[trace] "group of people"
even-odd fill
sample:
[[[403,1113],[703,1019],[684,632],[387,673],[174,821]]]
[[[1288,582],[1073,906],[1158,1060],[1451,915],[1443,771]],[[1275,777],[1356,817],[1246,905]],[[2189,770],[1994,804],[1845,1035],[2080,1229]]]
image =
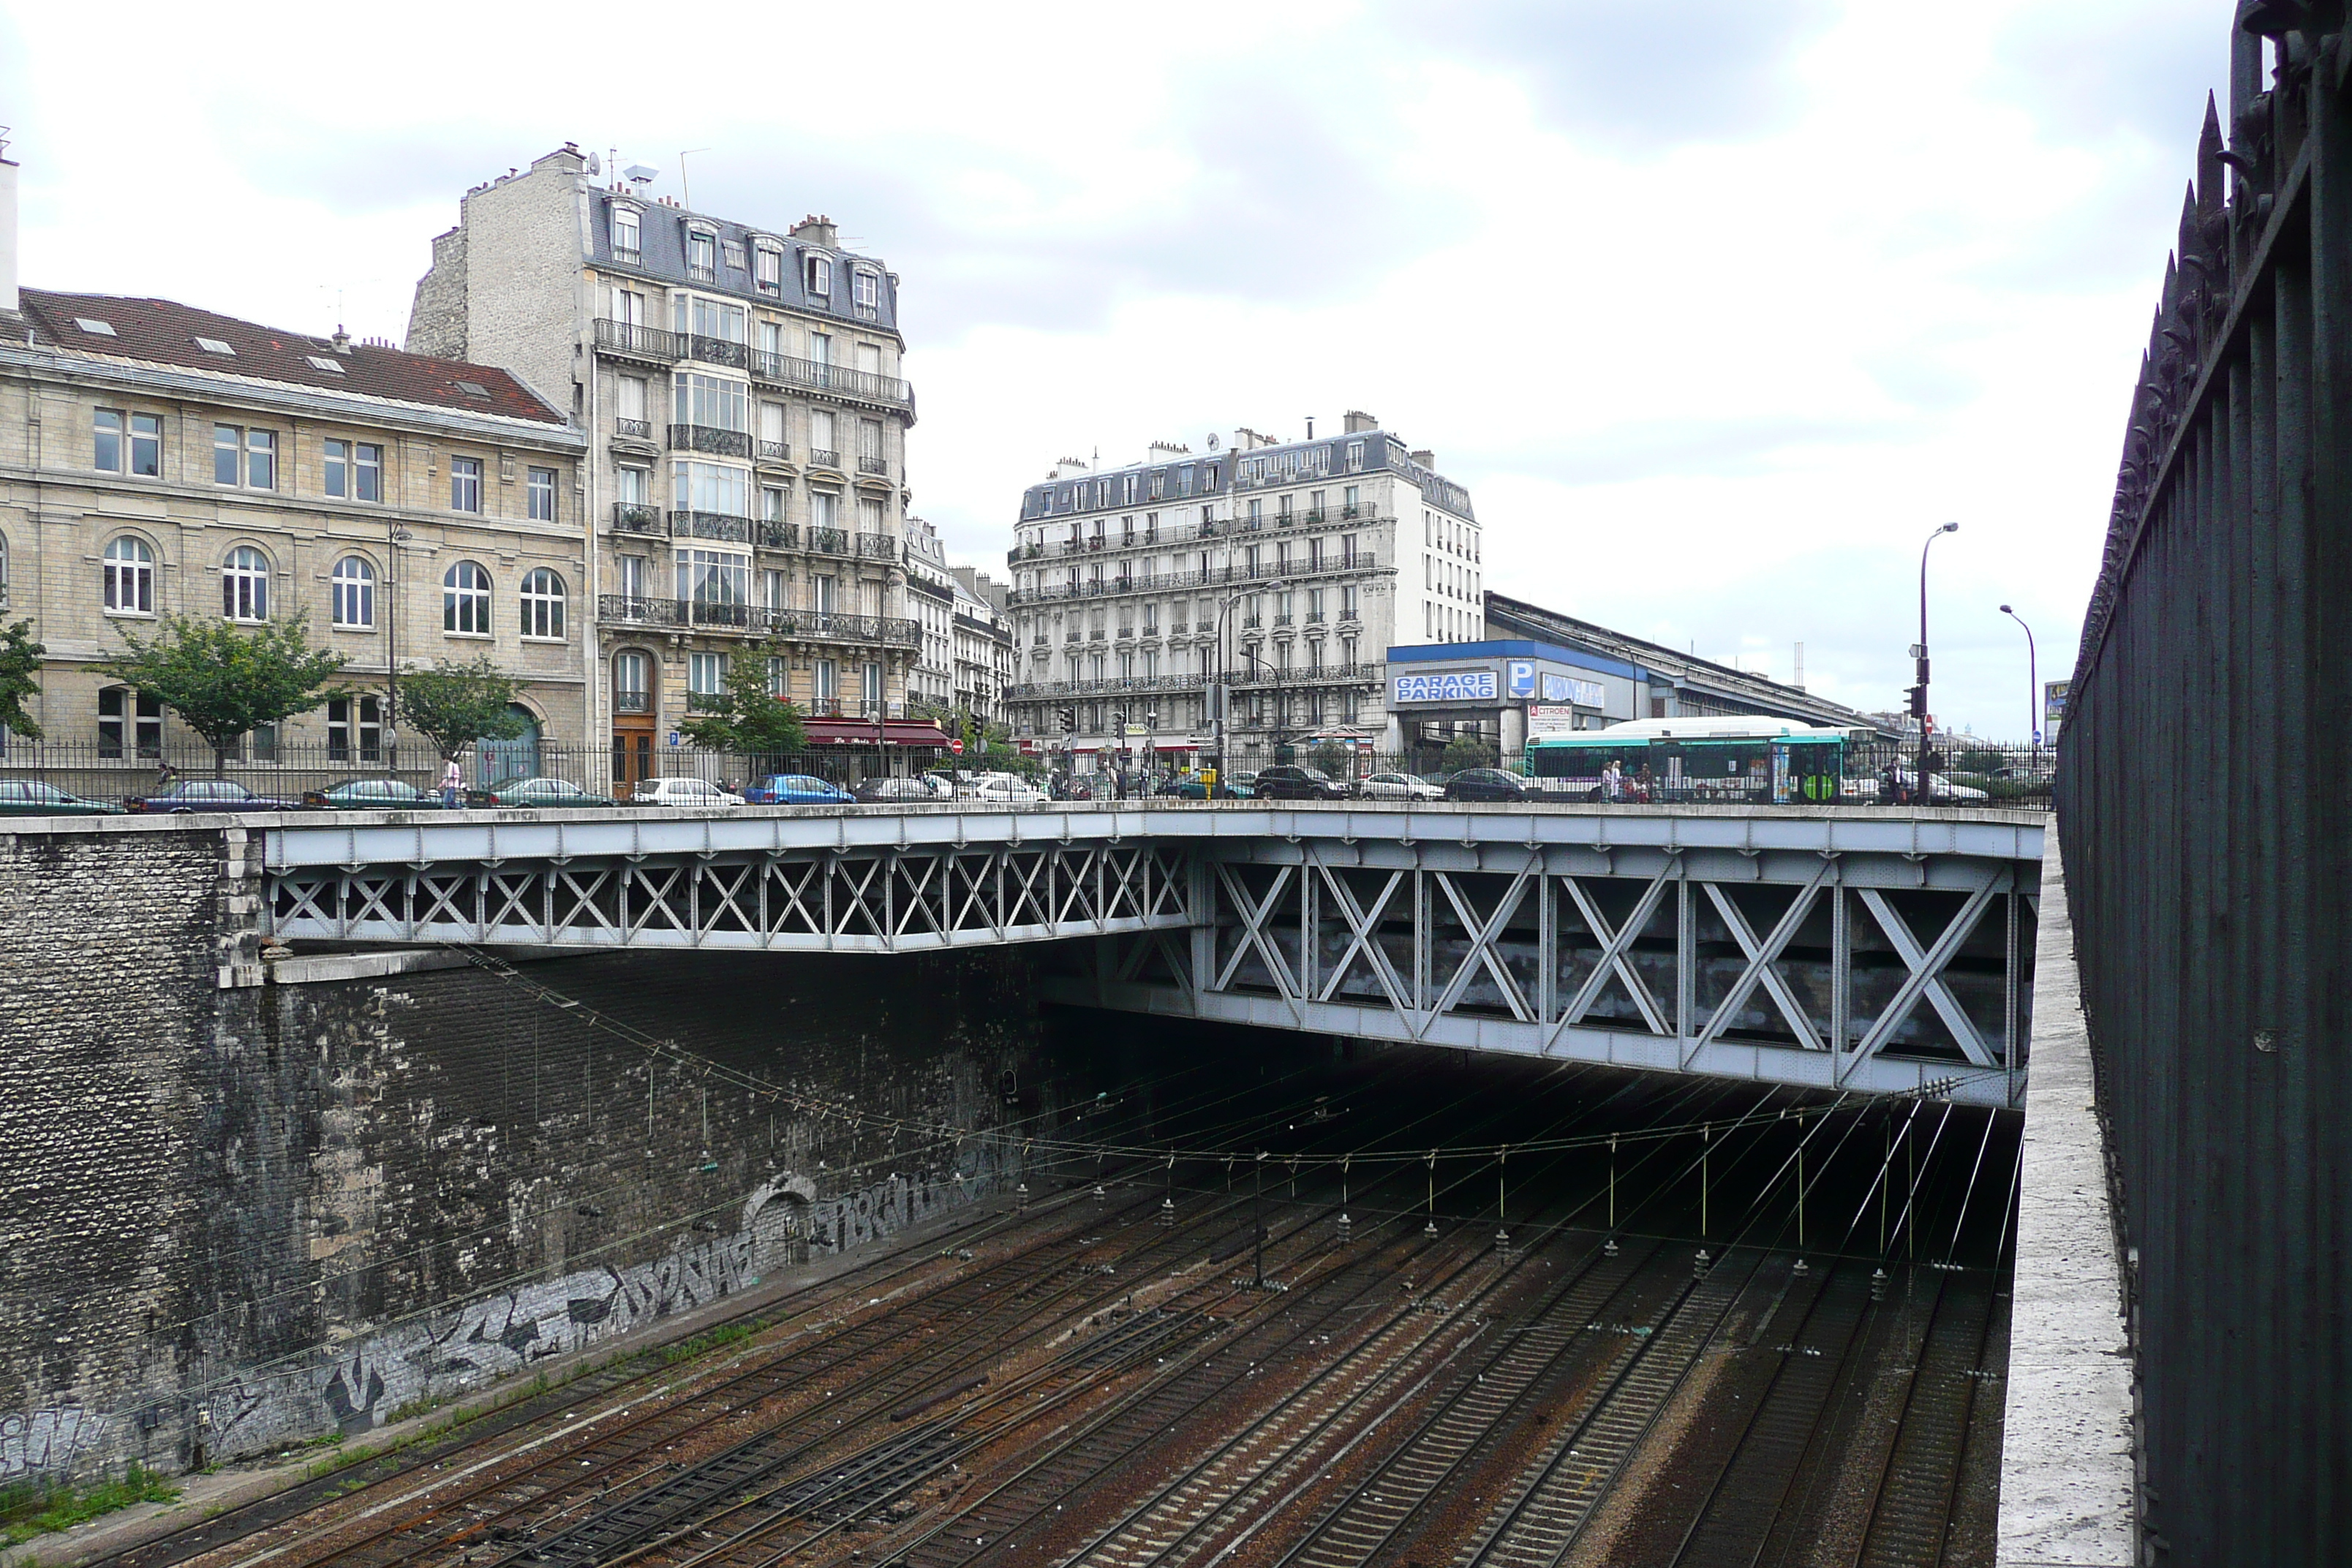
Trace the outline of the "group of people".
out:
[[[1611,803],[1649,803],[1654,797],[1651,772],[1646,763],[1633,774],[1627,774],[1618,760],[1612,757],[1606,763],[1600,776],[1598,787],[1600,799]]]

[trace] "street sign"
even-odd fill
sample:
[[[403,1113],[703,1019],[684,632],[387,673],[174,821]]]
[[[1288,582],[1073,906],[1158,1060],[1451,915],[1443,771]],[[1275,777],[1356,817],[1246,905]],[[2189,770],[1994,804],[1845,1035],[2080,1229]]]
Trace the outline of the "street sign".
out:
[[[961,755],[965,751],[965,743],[961,738],[954,738],[950,740],[949,748],[953,754]]]

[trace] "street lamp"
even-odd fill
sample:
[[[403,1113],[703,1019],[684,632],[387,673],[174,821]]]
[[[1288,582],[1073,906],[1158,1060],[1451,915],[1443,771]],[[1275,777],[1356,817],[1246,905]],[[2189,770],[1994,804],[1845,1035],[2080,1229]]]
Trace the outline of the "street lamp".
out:
[[[1927,569],[1929,551],[1937,538],[1958,531],[1958,521],[1948,521],[1930,533],[1923,546],[1919,581],[1919,637],[1912,651],[1916,663],[1916,684],[1911,690],[1911,712],[1920,722],[1917,787],[1922,796],[1932,802],[1932,787],[1928,767],[1931,721],[1928,715],[1929,658],[1927,630]]]
[[[2000,612],[2017,622],[2026,634],[2029,647],[2029,730],[2032,749],[2032,766],[2038,775],[2039,770],[2039,748],[2041,737],[2040,692],[2034,638],[2030,626],[2014,611],[2011,605],[2005,604],[1999,606]]]
[[[1209,689],[1215,698],[1215,745],[1216,773],[1221,783],[1226,775],[1226,743],[1231,685],[1225,678],[1228,668],[1226,643],[1227,618],[1234,605],[1245,595],[1281,591],[1284,585],[1280,579],[1264,583],[1252,583],[1225,595],[1216,617],[1213,650],[1218,665]],[[1206,792],[1207,798],[1214,798],[1214,785]]]

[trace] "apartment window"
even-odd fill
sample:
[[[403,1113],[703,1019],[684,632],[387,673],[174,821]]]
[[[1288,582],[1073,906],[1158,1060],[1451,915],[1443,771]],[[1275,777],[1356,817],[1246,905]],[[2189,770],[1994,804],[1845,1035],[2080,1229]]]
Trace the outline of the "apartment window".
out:
[[[149,545],[140,539],[125,536],[111,541],[104,550],[103,582],[104,608],[111,614],[153,615],[153,554]]]
[[[1120,486],[1120,504],[1132,506],[1138,501],[1138,476],[1131,474],[1121,476]]]
[[[634,604],[646,599],[647,587],[646,556],[623,554],[617,557],[616,586],[623,598]]]
[[[689,230],[688,234],[688,250],[687,260],[689,278],[708,279],[715,278],[717,262],[716,235],[699,230]]]
[[[748,256],[746,247],[742,241],[730,238],[720,242],[722,258],[726,267],[731,270],[740,271],[748,270]]]
[[[277,447],[275,432],[216,424],[215,430],[215,480],[217,484],[267,489],[275,489]]]
[[[785,520],[786,490],[781,486],[765,486],[761,489],[761,517],[767,521],[780,523]]]
[[[1360,486],[1349,486],[1343,489],[1343,500],[1344,515],[1352,519],[1360,513]]]
[[[784,405],[763,401],[759,408],[759,436],[762,445],[761,457],[784,458],[789,453]]]
[[[855,313],[862,319],[874,320],[878,318],[879,279],[877,273],[861,267],[853,271],[853,299]]]
[[[453,457],[450,461],[450,510],[478,514],[482,509],[482,460],[475,458]]]
[[[1277,499],[1277,513],[1282,520],[1286,522],[1292,518],[1294,511],[1295,496],[1289,493],[1286,493]]]
[[[749,517],[751,473],[745,469],[704,462],[682,461],[673,464],[672,504],[681,509],[733,517]]]
[[[878,420],[861,419],[858,427],[858,454],[861,468],[868,472],[881,472],[883,460],[883,426]]]
[[[760,292],[772,295],[779,294],[781,289],[782,253],[772,246],[760,245],[754,248],[754,282]]]
[[[1155,470],[1150,475],[1149,489],[1150,498],[1153,500],[1162,499],[1165,493],[1166,470]]]
[[[692,335],[738,344],[745,342],[748,313],[742,306],[697,296],[692,299],[689,318],[686,300],[678,301],[679,330],[687,331],[688,319]]]
[[[328,743],[331,760],[348,761],[354,757],[373,762],[381,757],[383,732],[381,699],[372,695],[330,699],[327,707]]]
[[[649,679],[650,658],[642,651],[623,651],[614,656],[612,667],[612,699],[614,711],[621,713],[644,713],[651,710]]]
[[[884,700],[883,668],[879,663],[868,662],[862,666],[862,697],[864,710],[869,714],[880,713]]]
[[[806,253],[804,257],[804,281],[806,293],[813,298],[829,299],[832,289],[832,263],[829,258],[814,253]]]
[[[1307,616],[1310,623],[1319,623],[1324,619],[1325,608],[1325,590],[1318,588],[1310,588],[1307,592]]]
[[[1360,439],[1347,443],[1345,459],[1347,469],[1351,472],[1360,471],[1364,468],[1365,452],[1365,443]]]
[[[744,605],[748,600],[750,557],[742,553],[701,550],[677,551],[674,564],[677,598],[700,605]]]
[[[1358,588],[1353,585],[1346,585],[1340,589],[1340,616],[1343,620],[1353,620],[1358,618]]]
[[[812,461],[825,466],[838,466],[839,458],[835,440],[835,423],[834,414],[824,410],[813,410],[810,415],[810,442],[812,449]]]
[[[821,615],[830,615],[836,611],[836,578],[830,574],[819,574],[811,577],[811,595],[813,610]]]
[[[527,571],[522,580],[520,602],[522,635],[527,637],[559,639],[564,636],[565,588],[561,576],[552,569],[541,567]]]
[[[642,254],[640,216],[635,209],[615,204],[612,209],[613,247],[616,259],[632,263],[640,261]]]
[[[358,556],[345,556],[337,562],[331,578],[331,624],[338,628],[366,629],[373,626],[374,570],[369,562]]]
[[[98,699],[100,755],[115,759],[124,755],[127,740],[141,756],[157,756],[162,750],[163,708],[159,697],[137,692],[127,687],[110,687],[100,691]]]
[[[556,469],[534,467],[527,470],[527,516],[532,521],[553,521],[556,515]]]
[[[835,659],[821,658],[814,661],[814,695],[821,701],[835,700],[838,697],[838,668]]]
[[[675,422],[737,432],[749,430],[748,384],[699,374],[686,374],[675,378]]]
[[[1261,498],[1251,498],[1247,503],[1247,520],[1255,527],[1263,521],[1263,501]]]
[[[630,328],[640,328],[645,325],[646,296],[641,291],[615,287],[611,295],[612,318],[618,323]],[[634,341],[635,336],[632,332],[629,337]]]
[[[833,491],[812,490],[807,497],[812,526],[821,529],[833,529],[838,527],[840,496]]]
[[[787,608],[785,573],[775,569],[763,569],[760,575],[761,596],[760,603],[764,609],[773,612],[781,612]]]
[[[332,438],[324,441],[324,489],[328,497],[373,502],[382,501],[383,447]]]
[[[161,416],[99,408],[93,412],[93,466],[100,470],[124,472],[138,477],[160,476]]]
[[[616,419],[619,423],[618,434],[643,437],[652,434],[647,426],[647,381],[639,376],[621,376],[616,383]]]
[[[650,498],[649,469],[639,467],[624,466],[618,468],[616,478],[617,500],[625,504],[639,505],[646,504]]]
[[[724,689],[726,659],[724,655],[713,653],[697,653],[689,655],[688,690],[691,695],[716,696]]]
[[[462,561],[453,564],[444,575],[444,633],[466,636],[488,636],[491,630],[490,607],[491,583],[488,571],[477,563]]]
[[[269,568],[266,557],[257,549],[247,545],[231,551],[225,560],[222,573],[224,616],[233,620],[257,622],[268,619]]]
[[[770,697],[781,700],[789,700],[790,667],[788,658],[779,656],[770,656],[767,660],[767,692]]]

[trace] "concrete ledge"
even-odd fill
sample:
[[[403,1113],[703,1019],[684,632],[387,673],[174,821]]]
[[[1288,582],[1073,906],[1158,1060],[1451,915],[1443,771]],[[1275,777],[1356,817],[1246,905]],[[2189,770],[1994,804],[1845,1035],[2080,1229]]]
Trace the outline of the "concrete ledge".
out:
[[[2003,1568],[2125,1568],[2135,1562],[2133,1375],[2086,1023],[2082,1008],[2058,835],[2048,835],[2042,868],[2029,1086],[2026,1101],[2011,1337],[2007,1378],[1997,1563]]]

